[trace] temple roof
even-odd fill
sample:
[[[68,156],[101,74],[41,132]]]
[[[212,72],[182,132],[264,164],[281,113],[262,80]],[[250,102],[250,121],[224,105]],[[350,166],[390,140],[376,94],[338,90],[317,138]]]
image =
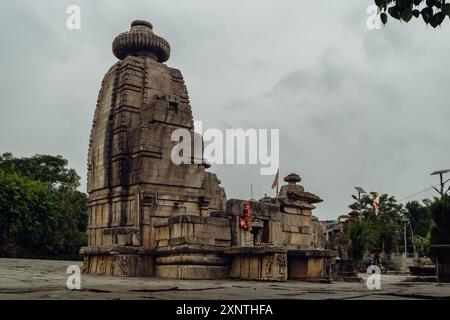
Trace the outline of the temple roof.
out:
[[[320,197],[312,193],[303,191],[297,191],[289,190],[288,192],[287,190],[287,195],[290,200],[300,200],[305,201],[309,203],[318,203],[323,201]]]
[[[114,39],[112,46],[113,53],[118,59],[123,60],[129,55],[136,56],[149,56],[162,63],[168,60],[170,56],[170,45],[166,40],[158,36],[153,33],[153,25],[149,22],[142,20],[136,20],[131,23],[131,27],[130,31],[122,33]]]
[[[306,209],[312,209],[315,207],[312,204],[324,201],[318,196],[312,193],[304,191],[304,187],[298,184],[301,180],[300,176],[295,173],[291,173],[284,178],[284,181],[288,183],[282,187],[278,196],[279,200],[280,198],[281,203],[287,206],[298,207]]]

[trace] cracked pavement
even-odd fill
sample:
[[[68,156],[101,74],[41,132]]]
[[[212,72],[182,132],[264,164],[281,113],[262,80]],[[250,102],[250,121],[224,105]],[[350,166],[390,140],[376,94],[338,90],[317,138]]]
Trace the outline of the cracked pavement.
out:
[[[191,300],[204,299],[213,300],[292,299],[310,299],[314,300],[323,299],[363,300],[372,299],[380,300],[431,299],[450,299],[450,284],[423,282],[406,282],[406,275],[381,275],[381,290],[368,290],[364,282],[358,283],[347,283],[343,282],[323,283],[303,282],[297,281],[275,282],[225,280],[176,280],[156,278],[123,278],[87,275],[81,275],[81,290],[67,290],[66,285],[67,278],[71,275],[66,273],[68,265],[77,265],[81,267],[81,261],[62,261],[19,259],[0,259],[0,300],[35,299],[105,299],[109,300],[126,299],[147,299]],[[359,274],[363,279],[367,279],[368,274]]]

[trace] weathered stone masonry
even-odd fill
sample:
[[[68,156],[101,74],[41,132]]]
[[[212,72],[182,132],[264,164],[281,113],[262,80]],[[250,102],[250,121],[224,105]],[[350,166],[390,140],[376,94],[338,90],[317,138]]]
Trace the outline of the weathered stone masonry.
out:
[[[120,60],[105,74],[99,94],[91,132],[88,157],[88,179],[89,209],[88,246],[80,250],[84,256],[83,273],[125,276],[153,276],[196,279],[229,278],[275,280],[327,277],[329,258],[334,254],[323,249],[314,235],[314,222],[311,212],[314,202],[322,201],[318,197],[303,191],[303,187],[295,184],[301,180],[289,175],[277,199],[265,198],[258,202],[250,202],[253,227],[251,231],[242,229],[238,218],[243,216],[244,200],[226,200],[226,195],[216,175],[206,171],[208,164],[200,158],[199,164],[175,165],[171,160],[171,152],[175,142],[171,142],[171,132],[178,128],[186,128],[194,134],[192,112],[186,87],[180,71],[165,65],[170,55],[170,46],[165,40],[154,34],[152,25],[145,21],[133,21],[130,31],[121,34],[113,41],[113,53]]]

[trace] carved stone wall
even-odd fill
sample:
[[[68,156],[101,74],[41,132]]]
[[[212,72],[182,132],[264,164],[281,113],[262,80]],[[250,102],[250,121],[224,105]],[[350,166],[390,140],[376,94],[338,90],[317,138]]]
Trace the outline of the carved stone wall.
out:
[[[113,51],[121,61],[114,64],[104,77],[99,94],[91,132],[88,156],[88,182],[89,204],[88,248],[82,249],[83,253],[95,252],[91,247],[126,246],[147,249],[157,248],[157,235],[161,233],[162,225],[169,223],[169,218],[179,215],[198,216],[209,216],[211,212],[221,211],[225,209],[226,197],[220,182],[214,174],[205,171],[206,163],[176,165],[171,159],[171,151],[177,142],[171,140],[172,132],[177,129],[187,129],[194,135],[192,113],[188,93],[181,72],[162,63],[169,58],[170,48],[167,42],[153,33],[151,24],[144,21],[134,21],[131,30],[118,36],[113,43]],[[96,273],[97,268],[88,268],[89,272]],[[96,254],[87,254],[88,260]]]

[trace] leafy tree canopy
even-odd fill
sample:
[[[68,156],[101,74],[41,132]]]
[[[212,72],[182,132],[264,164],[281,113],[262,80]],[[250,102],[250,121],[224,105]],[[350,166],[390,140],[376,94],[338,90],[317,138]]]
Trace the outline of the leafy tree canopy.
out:
[[[356,201],[349,206],[352,210],[356,210],[360,212],[360,220],[351,222],[350,227],[349,238],[351,241],[351,253],[353,258],[357,260],[361,259],[365,254],[372,253],[385,253],[390,254],[393,250],[398,251],[398,243],[400,239],[402,229],[401,220],[401,216],[405,213],[402,205],[397,202],[395,197],[384,194],[379,194],[379,207],[376,209],[374,201],[378,194],[373,192],[362,196],[360,201]]]
[[[450,196],[446,195],[441,198],[442,199],[435,198],[434,201],[430,204],[431,214],[434,221],[431,230],[431,240],[432,244],[450,244]]]
[[[417,201],[413,201],[406,203],[405,208],[405,215],[409,220],[415,235],[422,237],[426,237],[430,230],[431,222],[432,224],[432,219],[430,210],[429,206],[430,202],[429,200],[424,200],[424,205]]]
[[[407,225],[407,243],[409,252],[414,249],[423,254],[427,253],[428,249],[431,244],[450,244],[450,196],[447,195],[441,198],[426,199],[421,202],[415,201],[408,202],[404,207],[393,197],[386,194],[379,195],[379,205],[378,210],[375,210],[374,201],[378,194],[373,192],[372,193],[363,195],[360,201],[353,202],[349,207],[360,212],[360,219],[356,221],[351,222],[348,236],[351,241],[352,246],[350,251],[354,259],[359,260],[369,253],[390,253],[394,250],[398,252],[403,251],[403,241],[404,225],[401,219],[403,215],[409,219],[410,227]]]
[[[86,244],[86,232],[88,216],[87,211],[87,195],[76,190],[80,179],[75,170],[67,168],[68,161],[59,156],[39,155],[28,158],[15,158],[11,153],[5,153],[0,156],[0,256],[23,257],[68,257],[73,258],[77,257],[80,246]]]
[[[409,22],[413,17],[422,19],[427,25],[429,24],[434,28],[441,25],[445,18],[450,15],[450,4],[445,0],[374,0],[376,5],[381,9],[381,19],[384,24],[386,24],[389,16],[400,21]]]
[[[53,188],[70,189],[75,190],[79,185],[80,178],[74,169],[67,168],[69,162],[61,156],[41,155],[35,155],[31,157],[16,158],[10,153],[3,153],[0,157],[0,169],[8,173],[16,173],[33,180],[39,181],[50,184]]]

